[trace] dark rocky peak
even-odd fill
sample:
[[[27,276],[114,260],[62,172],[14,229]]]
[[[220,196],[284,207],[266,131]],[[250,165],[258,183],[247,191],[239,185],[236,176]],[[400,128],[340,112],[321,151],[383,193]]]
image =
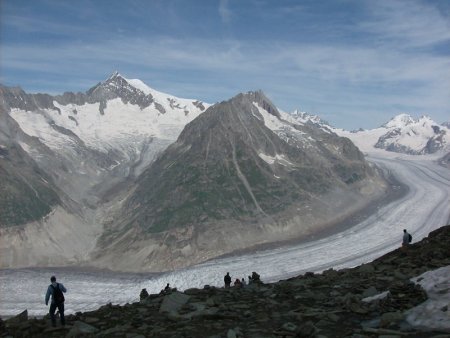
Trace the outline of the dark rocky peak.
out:
[[[244,94],[242,94],[243,98],[247,99],[251,102],[253,103],[257,103],[260,107],[264,109],[269,113],[279,118],[280,118],[280,114],[278,110],[273,104],[260,89],[256,91],[250,91]]]
[[[297,146],[283,139],[265,125],[262,109],[275,115],[279,112],[261,91],[237,95],[229,100],[213,105],[186,126],[175,143],[168,147],[139,178],[134,191],[127,200],[121,213],[125,223],[137,225],[145,231],[159,232],[174,228],[219,221],[227,219],[239,222],[245,219],[256,220],[283,212],[289,213],[288,209],[301,202],[309,199],[310,195],[325,194],[334,184],[341,187],[366,177],[367,169],[362,155],[349,165],[347,151],[342,154],[329,152],[325,145],[312,151]],[[321,132],[322,137],[335,148],[338,143],[345,149],[349,148],[339,137]]]
[[[144,93],[143,91],[133,86],[123,77],[116,71],[108,79],[103,82],[101,82],[87,91],[88,101],[92,103],[97,102],[101,103],[100,107],[101,113],[102,113],[107,104],[107,101],[112,99],[119,98],[125,103],[130,103],[136,105],[143,109],[149,106],[154,101],[152,95]]]
[[[187,125],[179,136],[178,143],[197,145],[203,148],[209,144],[210,149],[217,147],[217,150],[222,149],[225,144],[230,144],[230,142],[242,142],[250,146],[256,150],[264,151],[272,155],[284,148],[285,144],[269,129],[265,126],[263,118],[256,105],[278,117],[279,113],[275,107],[265,96],[261,91],[239,94],[227,101],[223,101],[210,107],[202,114],[193,121]],[[284,149],[283,152],[288,150]]]
[[[63,93],[65,94],[56,96],[55,99],[57,102],[63,105],[73,104],[80,105],[84,105],[87,101],[87,97],[85,93],[77,92],[78,93],[69,92],[65,92]]]
[[[7,111],[14,108],[30,111],[38,109],[57,109],[53,104],[53,97],[47,94],[27,94],[22,88],[18,87],[12,87],[0,86],[0,106]]]

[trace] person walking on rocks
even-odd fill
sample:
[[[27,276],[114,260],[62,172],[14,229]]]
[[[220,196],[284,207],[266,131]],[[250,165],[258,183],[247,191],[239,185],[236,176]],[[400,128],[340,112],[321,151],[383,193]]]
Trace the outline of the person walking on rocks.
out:
[[[412,236],[408,233],[406,229],[404,229],[403,232],[404,232],[403,234],[402,247],[405,248],[409,245],[412,240]]]
[[[51,303],[49,311],[50,316],[53,327],[56,327],[56,323],[55,312],[57,307],[59,312],[62,326],[65,326],[64,307],[64,303],[65,299],[63,293],[67,292],[67,291],[63,284],[55,282],[57,277],[53,276],[50,278],[51,284],[48,286],[45,298],[45,303],[47,306],[51,295]]]
[[[228,271],[227,273],[224,277],[225,288],[230,288],[231,282],[232,280],[230,275]]]

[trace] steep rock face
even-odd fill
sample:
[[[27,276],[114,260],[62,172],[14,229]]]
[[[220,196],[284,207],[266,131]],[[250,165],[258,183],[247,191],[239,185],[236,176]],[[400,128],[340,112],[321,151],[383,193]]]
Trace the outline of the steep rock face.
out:
[[[20,129],[31,138],[22,142],[25,151],[36,161],[40,168],[49,173],[59,187],[76,201],[94,206],[104,198],[117,185],[131,177],[139,175],[148,164],[152,162],[155,155],[173,142],[187,123],[204,110],[206,105],[199,101],[181,99],[155,91],[138,80],[127,80],[115,71],[109,78],[90,89],[85,93],[66,93],[62,95],[52,96],[45,94],[28,94],[19,88],[0,87],[0,105],[18,124]]]
[[[0,211],[0,227],[6,227],[18,225],[40,219],[50,213],[53,207],[61,203],[57,190],[49,176],[39,168],[35,162],[19,145],[16,140],[16,136],[19,132],[17,124],[0,108]]]
[[[306,202],[312,194],[324,194],[333,187],[342,186],[365,178],[368,168],[361,154],[349,140],[308,127],[297,125],[295,130],[314,138],[317,142],[308,149],[299,145],[306,138],[284,141],[265,125],[260,109],[281,121],[280,113],[260,92],[239,95],[232,99],[214,106],[184,129],[180,136],[139,180],[136,189],[125,207],[133,212],[127,218],[136,220],[140,227],[156,232],[179,226],[195,224],[212,219],[238,219],[242,217],[261,217],[275,214],[287,208],[294,202]],[[332,153],[326,146],[341,148],[341,156]]]
[[[131,256],[138,269],[166,269],[170,266],[183,266],[238,249],[313,233],[362,206],[370,200],[379,196],[385,190],[385,183],[365,161],[358,149],[348,140],[312,124],[299,124],[289,115],[281,112],[260,92],[249,92],[215,105],[186,126],[176,142],[169,146],[138,179],[135,187],[124,200],[100,241],[94,264],[110,266],[120,257]]]

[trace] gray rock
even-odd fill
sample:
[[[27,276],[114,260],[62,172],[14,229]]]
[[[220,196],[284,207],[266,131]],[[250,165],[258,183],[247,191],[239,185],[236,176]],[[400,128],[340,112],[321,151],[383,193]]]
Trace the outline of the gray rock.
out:
[[[190,298],[191,297],[180,292],[175,292],[173,293],[165,296],[159,310],[159,312],[173,312],[177,313],[181,308],[181,307],[187,303]]]
[[[81,321],[76,321],[73,326],[72,328],[67,335],[68,338],[73,337],[78,337],[87,334],[92,334],[96,333],[100,330],[99,329],[93,326],[88,324]]]
[[[327,318],[333,322],[335,322],[335,323],[339,321],[340,319],[340,317],[335,314],[331,313],[329,313],[328,315],[327,313]]]
[[[403,313],[399,312],[389,312],[382,314],[382,315],[380,319],[380,327],[384,328],[389,327],[402,321],[405,317]]]
[[[362,293],[362,297],[365,298],[374,296],[378,294],[378,292],[376,288],[372,286],[371,287],[367,289]]]
[[[309,321],[300,326],[300,327],[298,332],[300,337],[310,337],[314,336],[317,330],[313,323],[310,321]]]
[[[402,273],[396,270],[395,272],[394,270],[394,275],[397,279],[406,280],[408,279],[408,277]]]
[[[87,317],[83,319],[84,322],[88,324],[91,324],[96,323],[100,321],[100,319],[95,317]]]
[[[282,329],[290,332],[295,332],[298,328],[299,327],[291,322],[287,322],[282,325]]]
[[[21,323],[28,320],[28,312],[29,311],[25,310],[24,311],[17,315],[11,318],[6,321],[6,325],[13,324]]]
[[[359,267],[358,271],[364,273],[373,273],[375,269],[374,269],[373,265],[369,264],[364,264]]]
[[[233,329],[229,329],[227,332],[227,338],[237,338],[237,334]]]

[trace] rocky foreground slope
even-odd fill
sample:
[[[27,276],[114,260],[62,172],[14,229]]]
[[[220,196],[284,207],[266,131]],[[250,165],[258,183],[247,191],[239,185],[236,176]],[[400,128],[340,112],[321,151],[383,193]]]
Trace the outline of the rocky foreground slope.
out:
[[[26,312],[16,317],[0,323],[0,336],[29,337],[225,337],[378,337],[448,337],[449,333],[415,328],[405,321],[406,311],[425,301],[428,294],[418,285],[410,282],[410,278],[431,270],[450,265],[450,224],[432,232],[428,237],[404,250],[400,248],[372,262],[355,268],[336,271],[331,269],[319,274],[308,273],[272,284],[254,283],[243,288],[224,289],[206,286],[202,289],[189,289],[182,292],[173,291],[166,294],[150,295],[139,302],[122,306],[108,304],[95,311],[66,316],[68,325],[64,327],[50,328],[48,319],[28,319]],[[387,291],[387,296],[370,301],[365,299]],[[440,310],[448,313],[448,305]]]

